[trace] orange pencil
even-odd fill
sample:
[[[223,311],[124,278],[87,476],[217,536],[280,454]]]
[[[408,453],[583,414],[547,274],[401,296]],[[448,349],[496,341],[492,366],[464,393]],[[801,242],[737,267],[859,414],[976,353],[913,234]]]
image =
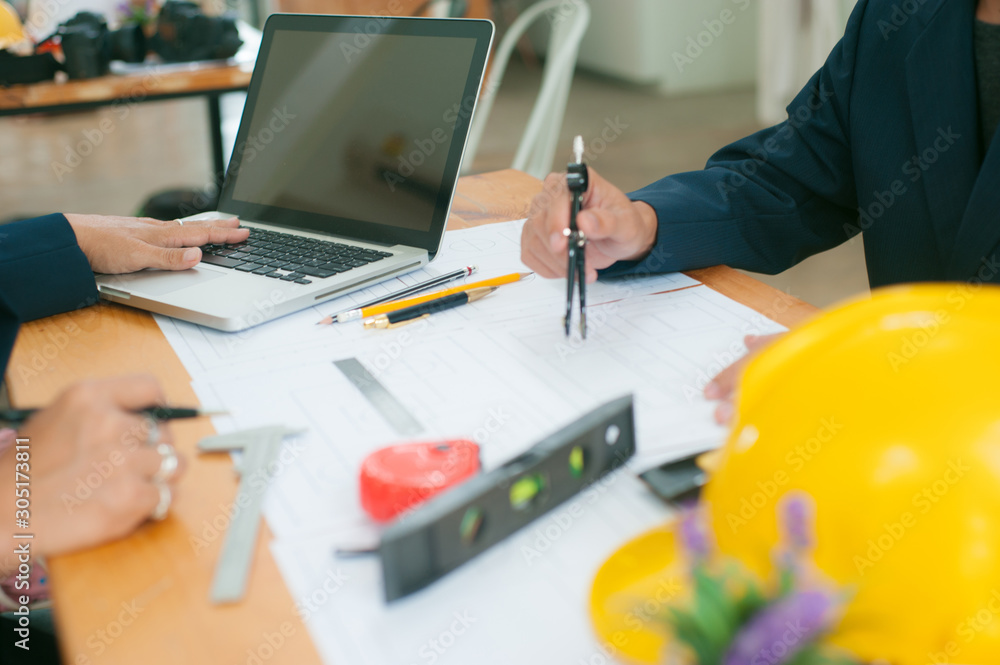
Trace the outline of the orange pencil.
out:
[[[513,273],[503,276],[462,285],[425,295],[398,301],[385,303],[362,309],[358,309],[342,313],[337,317],[340,322],[367,318],[395,311],[465,291],[482,287],[500,286],[517,282],[533,273]]]

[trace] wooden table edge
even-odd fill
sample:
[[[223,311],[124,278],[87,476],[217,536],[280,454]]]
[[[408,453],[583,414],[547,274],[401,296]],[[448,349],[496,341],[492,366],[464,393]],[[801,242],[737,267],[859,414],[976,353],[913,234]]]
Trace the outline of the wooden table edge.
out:
[[[0,88],[0,115],[11,115],[57,111],[75,107],[98,106],[120,102],[138,102],[157,101],[178,97],[246,90],[253,71],[240,64],[217,64],[213,65],[193,65],[187,69],[171,68],[164,72],[153,66],[146,71],[124,74],[112,74],[92,79],[41,82],[32,84],[21,84]]]

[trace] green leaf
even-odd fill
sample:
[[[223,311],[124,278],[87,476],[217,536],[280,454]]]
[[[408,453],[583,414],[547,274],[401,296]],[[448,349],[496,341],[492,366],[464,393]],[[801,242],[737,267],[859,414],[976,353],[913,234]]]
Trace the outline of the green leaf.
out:
[[[730,641],[738,625],[738,618],[736,610],[731,598],[727,594],[724,585],[719,580],[709,574],[703,566],[697,566],[693,572],[694,586],[695,613],[697,617],[701,618],[707,634],[715,641]]]
[[[679,641],[685,644],[694,652],[697,663],[705,665],[715,665],[715,661],[710,660],[713,649],[699,626],[690,613],[673,608],[668,608],[668,614],[672,629],[675,636]]]
[[[860,665],[857,661],[840,651],[829,648],[819,644],[809,644],[792,659],[788,661],[785,665]]]
[[[744,625],[765,606],[769,603],[763,595],[756,583],[751,579],[745,579],[744,582],[746,586],[741,595],[737,594],[734,604],[737,617],[737,622],[740,627]]]

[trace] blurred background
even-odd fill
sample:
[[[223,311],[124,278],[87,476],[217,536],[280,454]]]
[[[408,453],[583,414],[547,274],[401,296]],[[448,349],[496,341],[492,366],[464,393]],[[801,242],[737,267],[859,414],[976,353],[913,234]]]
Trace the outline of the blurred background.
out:
[[[841,35],[855,0],[586,0],[589,17],[580,15],[581,0],[553,0],[526,25],[518,19],[531,11],[537,0],[224,0],[202,2],[207,13],[231,12],[239,17],[242,29],[258,27],[274,11],[326,13],[489,16],[498,24],[498,40],[512,30],[512,50],[476,153],[465,172],[476,173],[512,167],[537,103],[551,119],[538,128],[540,137],[553,144],[554,156],[544,155],[528,171],[560,170],[568,159],[572,137],[580,133],[589,141],[591,167],[628,192],[670,174],[697,169],[720,147],[783,119],[785,106],[822,63]],[[214,180],[205,99],[193,98],[84,111],[0,117],[0,220],[59,211],[128,215],[137,213],[149,196],[172,187],[211,190]],[[862,241],[858,239],[813,258],[780,275],[760,277],[780,289],[821,307],[867,290]],[[111,23],[129,3],[117,0],[15,0],[11,3],[25,21],[25,28],[37,39],[82,9],[106,13]],[[59,168],[83,135],[106,119],[113,120],[114,128],[69,172]],[[242,109],[244,93],[230,93],[221,99],[224,155],[232,149]],[[558,83],[554,97],[538,100],[546,75]],[[560,75],[557,59],[572,55],[564,75]]]

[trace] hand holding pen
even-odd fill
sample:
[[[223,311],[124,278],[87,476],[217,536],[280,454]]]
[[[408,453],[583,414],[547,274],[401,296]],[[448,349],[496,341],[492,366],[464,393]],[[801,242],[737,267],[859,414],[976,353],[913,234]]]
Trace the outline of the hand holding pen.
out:
[[[168,513],[185,465],[179,453],[174,449],[170,427],[143,413],[152,404],[163,403],[164,396],[158,382],[151,377],[134,376],[84,382],[69,388],[44,409],[6,413],[5,420],[18,426],[16,435],[7,430],[12,448],[0,457],[0,469],[13,487],[16,482],[30,483],[30,509],[17,516],[11,514],[7,523],[15,536],[31,539],[33,553],[39,556],[52,556],[97,545],[126,535],[148,519],[163,519]],[[8,510],[14,511],[13,499]]]

